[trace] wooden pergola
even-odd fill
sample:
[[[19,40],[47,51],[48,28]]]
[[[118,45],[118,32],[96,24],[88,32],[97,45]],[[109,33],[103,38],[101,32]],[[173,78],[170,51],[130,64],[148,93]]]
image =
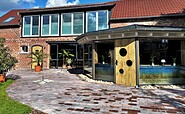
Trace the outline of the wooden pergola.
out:
[[[115,83],[130,86],[138,86],[139,84],[140,66],[139,45],[139,40],[142,39],[153,39],[151,40],[160,39],[168,39],[181,40],[185,40],[185,28],[173,27],[150,26],[140,25],[131,25],[125,27],[106,29],[108,30],[103,30],[92,32],[87,33],[81,35],[76,38],[77,42],[80,44],[92,43],[93,47],[92,73],[94,80],[95,78],[95,64],[97,64],[98,55],[97,54],[95,46],[96,42],[96,41],[100,41],[113,40],[114,42],[114,67],[114,71]],[[123,52],[126,54],[121,54],[121,52]],[[185,41],[184,44],[185,46]]]

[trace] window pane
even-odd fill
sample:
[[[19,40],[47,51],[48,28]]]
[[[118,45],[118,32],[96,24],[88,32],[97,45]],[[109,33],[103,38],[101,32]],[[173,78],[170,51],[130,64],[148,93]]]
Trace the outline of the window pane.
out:
[[[96,12],[88,12],[87,15],[87,19],[88,17],[87,22],[88,20],[87,26],[87,30],[88,32],[92,31],[96,31]]]
[[[32,35],[38,35],[39,31],[39,16],[33,16],[32,19]]]
[[[28,46],[21,46],[21,53],[27,53],[28,51]]]
[[[71,34],[72,32],[71,28],[72,24],[72,19],[71,18],[72,14],[68,13],[70,14],[63,14],[62,25],[62,34]]]
[[[108,27],[107,18],[108,20],[107,13],[109,12],[105,11],[100,11],[102,12],[98,12],[98,30],[107,29]]]
[[[31,17],[24,17],[24,35],[30,35],[30,29]]]
[[[74,18],[73,31],[74,34],[79,34],[83,33],[83,13],[74,13]]]
[[[49,16],[43,16],[43,18],[42,23],[43,21],[42,30],[42,35],[49,35]]]
[[[51,34],[58,34],[58,14],[54,15],[51,15]]]

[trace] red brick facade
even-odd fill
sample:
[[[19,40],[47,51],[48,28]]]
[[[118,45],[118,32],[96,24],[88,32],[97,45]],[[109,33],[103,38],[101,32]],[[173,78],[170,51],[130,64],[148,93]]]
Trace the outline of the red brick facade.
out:
[[[20,37],[21,29],[19,28],[9,28],[5,29],[0,29],[0,37],[6,39],[5,45],[9,47],[11,49],[12,53],[12,55],[18,59],[18,62],[15,67],[17,69],[29,69],[31,68],[31,64],[29,64],[31,61],[30,57],[29,59],[28,57],[31,52],[31,47],[35,45],[39,45],[43,46],[43,49],[44,53],[49,54],[50,54],[50,45],[46,42],[49,41],[75,41],[74,38],[76,37],[49,37],[39,38],[41,37],[33,38],[24,38]],[[28,46],[28,52],[30,53],[21,53],[20,47],[22,46]],[[44,61],[48,61],[47,62],[43,64],[44,69],[45,68],[49,68],[49,58]]]

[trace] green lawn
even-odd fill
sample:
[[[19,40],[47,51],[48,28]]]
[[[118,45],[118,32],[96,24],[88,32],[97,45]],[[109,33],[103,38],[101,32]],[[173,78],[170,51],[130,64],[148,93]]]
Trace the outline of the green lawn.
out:
[[[12,80],[7,80],[6,82],[2,83],[0,83],[0,114],[29,114],[32,110],[31,108],[27,106],[15,101],[8,97],[8,96],[6,92],[7,87],[14,81]]]

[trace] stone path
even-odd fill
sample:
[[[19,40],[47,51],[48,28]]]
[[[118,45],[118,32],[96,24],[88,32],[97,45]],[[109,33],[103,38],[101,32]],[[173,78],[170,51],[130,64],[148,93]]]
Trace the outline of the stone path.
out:
[[[36,73],[28,70],[20,71],[22,70],[17,70],[9,72],[9,74],[15,74],[21,76],[21,79],[18,80],[9,87],[7,91],[10,97],[18,101],[28,105],[35,109],[40,110],[46,113],[53,114],[115,114],[128,114],[126,113],[133,114],[160,114],[177,113],[181,114],[185,113],[185,89],[136,89],[132,87],[126,87],[119,85],[111,84],[113,85],[107,84],[100,84],[81,81],[75,74],[71,74],[65,70],[61,72],[61,70],[56,70],[45,70],[41,73]],[[47,79],[55,81],[53,82],[42,84],[34,83],[35,80],[41,79],[41,76],[43,76]]]

